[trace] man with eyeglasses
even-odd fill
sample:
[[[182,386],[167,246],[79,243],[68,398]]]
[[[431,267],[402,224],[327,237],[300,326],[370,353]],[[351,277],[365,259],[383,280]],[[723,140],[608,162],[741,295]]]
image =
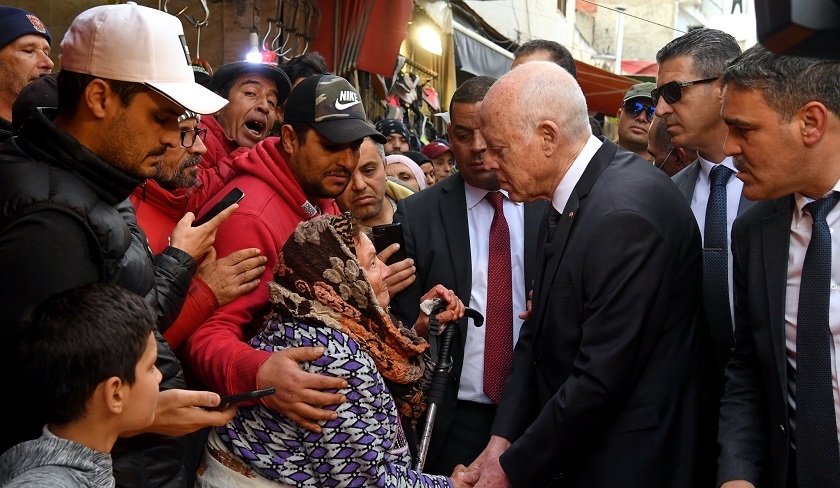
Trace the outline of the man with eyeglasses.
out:
[[[201,157],[207,152],[203,141],[208,129],[197,127],[200,116],[188,110],[179,119],[181,134],[181,146],[168,149],[162,157],[164,165],[155,177],[146,181],[132,193],[131,200],[136,212],[138,224],[148,238],[150,247],[154,253],[161,253],[169,244],[171,236],[175,228],[187,212],[187,201],[189,190],[197,185],[206,172],[199,168]],[[177,351],[193,331],[212,315],[217,308],[256,288],[266,260],[257,248],[246,248],[231,253],[223,258],[217,260],[215,250],[211,250],[204,258],[193,277],[188,295],[177,319],[163,334],[173,349]],[[203,225],[212,225],[219,222],[208,223]]]
[[[622,107],[617,111],[618,127],[618,138],[616,143],[623,148],[638,155],[644,159],[649,159],[647,148],[649,127],[653,119],[655,109],[651,95],[651,91],[657,86],[653,83],[647,82],[634,85],[627,91],[624,97]]]
[[[731,157],[726,156],[723,149],[728,129],[720,115],[722,86],[719,79],[730,61],[740,54],[740,47],[732,35],[713,29],[696,29],[670,42],[657,53],[658,66],[657,88],[652,91],[657,116],[661,117],[673,145],[698,151],[698,159],[672,178],[689,202],[703,238],[703,294],[706,327],[700,328],[705,350],[700,378],[703,383],[705,413],[704,430],[707,434],[708,449],[703,450],[705,473],[714,473],[717,446],[716,438],[719,403],[723,392],[724,370],[734,343],[733,329],[732,264],[730,232],[733,220],[751,204],[742,195],[743,183],[735,176],[737,172]]]

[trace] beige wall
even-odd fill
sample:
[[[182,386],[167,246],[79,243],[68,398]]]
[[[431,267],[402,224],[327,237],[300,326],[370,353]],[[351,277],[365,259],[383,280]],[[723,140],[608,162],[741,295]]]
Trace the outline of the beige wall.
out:
[[[622,54],[623,60],[646,60],[655,61],[655,55],[658,50],[675,37],[672,29],[648,22],[626,15],[624,19],[624,36]],[[667,26],[673,26],[675,15],[675,2],[671,0],[603,0],[598,3],[606,7],[625,6],[627,14]],[[594,46],[598,52],[611,54],[615,52],[616,40],[617,12],[599,6],[595,15],[594,36]]]

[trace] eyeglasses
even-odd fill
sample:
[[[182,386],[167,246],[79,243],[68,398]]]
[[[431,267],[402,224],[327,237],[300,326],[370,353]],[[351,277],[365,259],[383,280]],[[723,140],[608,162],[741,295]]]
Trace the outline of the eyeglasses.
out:
[[[197,138],[199,138],[204,141],[207,132],[207,128],[195,128],[197,129],[182,130],[180,131],[181,137],[180,135],[181,145],[185,148],[191,148],[194,144]]]
[[[660,96],[664,97],[665,101],[670,104],[674,104],[680,100],[682,96],[682,88],[694,85],[709,83],[718,79],[720,77],[714,77],[700,80],[685,82],[672,81],[654,89],[650,92],[654,103],[654,106],[658,104]]]
[[[672,154],[674,150],[674,148],[672,148],[668,153],[666,156],[659,165],[657,165],[655,166],[659,169],[661,169],[670,157]]]
[[[637,117],[640,113],[645,112],[648,121],[652,121],[654,116],[655,110],[655,106],[636,101],[629,101],[624,103],[623,108],[625,113],[631,118]]]

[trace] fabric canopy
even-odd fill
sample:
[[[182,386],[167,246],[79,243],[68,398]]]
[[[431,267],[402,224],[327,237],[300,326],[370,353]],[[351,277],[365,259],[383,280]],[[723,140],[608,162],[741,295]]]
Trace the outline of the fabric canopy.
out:
[[[602,113],[608,115],[615,115],[622,104],[624,95],[632,85],[639,83],[637,80],[609,72],[576,59],[577,80],[586,98],[588,110],[592,112]]]
[[[453,20],[453,33],[455,42],[456,64],[464,71],[477,75],[500,77],[509,71],[513,56],[510,52],[505,50]],[[628,77],[617,75],[576,59],[577,80],[586,98],[589,111],[611,115],[615,115],[622,104],[623,97],[627,90],[638,81]]]

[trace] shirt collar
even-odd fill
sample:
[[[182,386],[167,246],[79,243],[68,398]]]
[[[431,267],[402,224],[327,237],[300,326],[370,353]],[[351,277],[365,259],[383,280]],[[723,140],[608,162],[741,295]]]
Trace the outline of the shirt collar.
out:
[[[563,177],[555,190],[552,199],[552,205],[558,213],[562,213],[574,189],[591,160],[599,149],[603,143],[595,135],[590,135],[588,140],[585,145]]]
[[[804,206],[815,200],[808,197],[798,192],[794,194],[795,199],[794,220],[797,223],[801,221],[804,216]],[[830,195],[832,192],[836,192],[840,191],[840,181],[838,181],[829,192],[824,195],[824,197]]]
[[[483,200],[490,190],[483,189],[472,186],[465,181],[464,184],[467,209],[470,210]],[[509,200],[508,194],[505,190],[501,189],[499,191]],[[512,202],[518,206],[522,203],[520,202]]]

